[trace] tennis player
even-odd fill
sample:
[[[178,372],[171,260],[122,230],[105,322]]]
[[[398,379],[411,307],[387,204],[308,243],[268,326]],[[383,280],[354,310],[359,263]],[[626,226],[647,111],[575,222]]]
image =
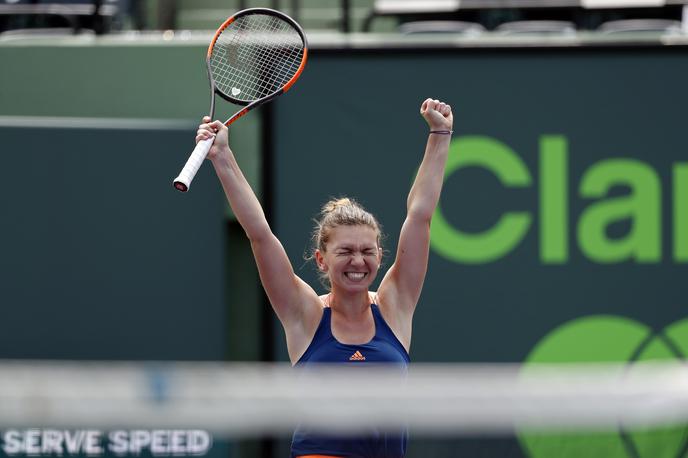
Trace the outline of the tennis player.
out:
[[[313,257],[321,274],[329,286],[329,292],[321,296],[295,274],[283,246],[272,232],[259,202],[242,173],[228,145],[228,129],[220,122],[204,118],[196,137],[197,141],[217,136],[209,155],[232,209],[249,238],[263,287],[285,331],[288,351],[292,364],[305,367],[318,363],[337,363],[360,366],[373,363],[394,363],[405,368],[409,362],[413,314],[420,295],[427,268],[431,219],[439,199],[453,124],[452,107],[438,100],[428,99],[421,104],[420,112],[430,129],[423,159],[407,200],[407,216],[402,226],[395,260],[382,279],[376,293],[369,289],[376,277],[382,261],[381,232],[377,220],[356,202],[346,197],[325,203],[315,231]],[[291,457],[401,458],[406,454],[407,433],[391,434],[376,432],[357,438],[325,437],[299,428],[293,436]]]

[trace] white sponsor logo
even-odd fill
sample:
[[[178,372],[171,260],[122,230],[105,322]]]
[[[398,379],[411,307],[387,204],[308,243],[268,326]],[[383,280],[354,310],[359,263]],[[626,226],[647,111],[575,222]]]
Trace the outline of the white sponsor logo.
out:
[[[154,456],[201,456],[207,454],[212,445],[212,437],[207,431],[199,430],[119,430],[107,432],[96,430],[66,430],[29,428],[24,430],[12,429],[4,431],[1,437],[0,449],[8,456],[24,455],[29,456],[54,455],[59,456],[85,454],[91,456],[99,456],[108,452],[119,456],[136,455],[147,452]]]

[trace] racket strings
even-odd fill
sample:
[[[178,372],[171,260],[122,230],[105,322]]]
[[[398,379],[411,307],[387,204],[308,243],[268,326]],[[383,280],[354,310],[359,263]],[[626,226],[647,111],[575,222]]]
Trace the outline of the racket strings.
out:
[[[267,96],[279,90],[297,73],[304,56],[304,44],[301,35],[287,22],[277,17],[263,14],[253,14],[240,17],[226,28],[220,35],[216,41],[211,54],[210,67],[217,89],[227,95],[239,100],[250,102]]]
[[[255,50],[251,56],[242,56],[239,58],[250,58],[251,63],[243,68],[234,66],[224,69],[228,72],[219,77],[235,98],[240,92],[234,93],[238,87],[245,94],[239,99],[254,100],[263,97],[276,91],[281,87],[291,78],[298,68],[298,65],[292,69],[286,68],[280,68],[280,62],[275,62],[270,60],[273,56],[263,50]]]

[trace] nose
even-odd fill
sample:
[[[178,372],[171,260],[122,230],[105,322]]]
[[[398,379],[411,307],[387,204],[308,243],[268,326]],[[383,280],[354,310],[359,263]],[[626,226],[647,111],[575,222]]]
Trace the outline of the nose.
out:
[[[363,265],[364,263],[364,258],[362,254],[360,253],[354,253],[352,256],[351,263],[355,265]]]

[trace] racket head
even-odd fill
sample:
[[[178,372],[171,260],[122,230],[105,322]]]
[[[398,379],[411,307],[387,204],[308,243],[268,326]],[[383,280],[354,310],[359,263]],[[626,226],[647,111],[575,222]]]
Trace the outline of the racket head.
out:
[[[266,8],[251,8],[240,11],[226,20],[218,29],[212,39],[207,52],[206,60],[209,78],[214,91],[225,100],[238,105],[247,105],[261,101],[266,101],[288,90],[300,76],[306,63],[308,52],[306,36],[299,24],[287,15],[278,11]]]

